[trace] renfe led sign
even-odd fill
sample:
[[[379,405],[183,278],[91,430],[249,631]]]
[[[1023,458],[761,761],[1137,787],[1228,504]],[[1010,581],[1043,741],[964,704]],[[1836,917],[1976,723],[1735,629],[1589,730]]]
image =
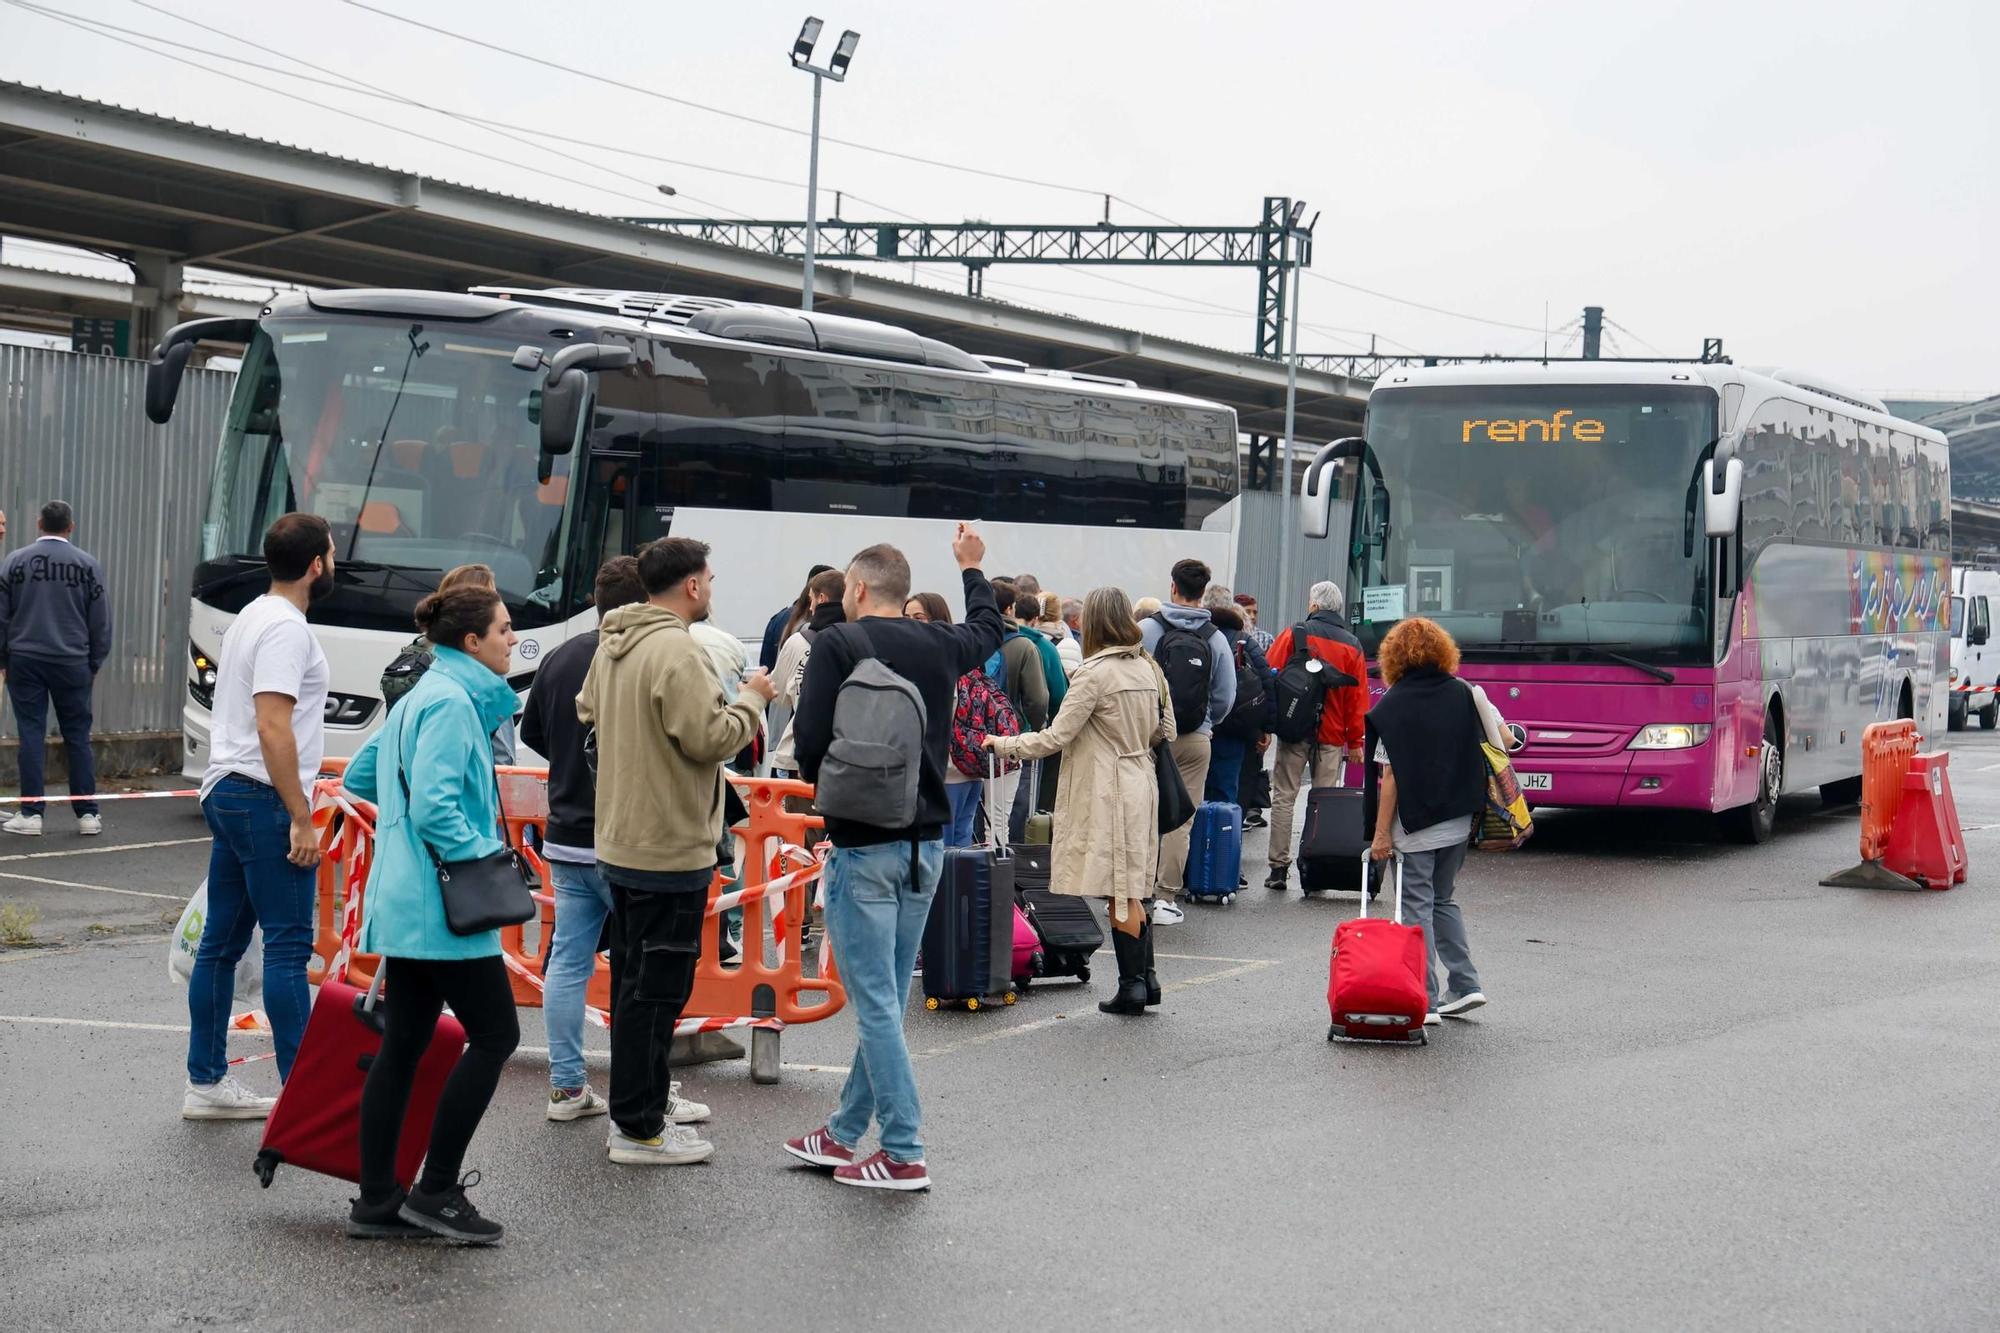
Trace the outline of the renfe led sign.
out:
[[[1465,419],[1462,424],[1462,442],[1520,443],[1533,442],[1561,442],[1567,437],[1577,442],[1594,443],[1603,441],[1606,427],[1601,420],[1576,417],[1570,409],[1560,409],[1547,418],[1517,419]]]

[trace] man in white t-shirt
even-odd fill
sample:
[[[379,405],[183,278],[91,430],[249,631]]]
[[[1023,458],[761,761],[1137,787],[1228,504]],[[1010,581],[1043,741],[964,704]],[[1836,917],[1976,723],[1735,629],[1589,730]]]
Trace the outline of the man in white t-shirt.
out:
[[[318,516],[292,512],[273,522],[263,541],[271,591],[243,609],[222,640],[213,699],[210,758],[199,791],[213,841],[207,881],[207,913],[189,988],[190,1036],[182,1117],[204,1121],[266,1118],[276,1099],[258,1095],[227,1072],[225,1041],[232,1005],[235,970],[256,927],[263,928],[264,1007],[271,1023],[280,1080],[288,1079],[311,1006],[306,974],[316,925],[316,867],[321,857],[308,799],[324,753],[323,718],[329,679],[327,660],[305,617],[306,608],[334,586],[334,547],[328,523]]]

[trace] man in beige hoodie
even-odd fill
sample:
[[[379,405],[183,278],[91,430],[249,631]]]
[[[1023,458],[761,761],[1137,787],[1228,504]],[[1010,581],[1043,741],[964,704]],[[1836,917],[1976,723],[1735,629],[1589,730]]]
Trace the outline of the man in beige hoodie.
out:
[[[685,1164],[707,1160],[714,1148],[687,1125],[707,1117],[707,1108],[676,1097],[667,1060],[673,1033],[692,987],[724,818],[724,765],[759,729],[774,686],[761,668],[746,679],[731,704],[689,627],[708,618],[713,584],[706,544],[678,536],[657,541],[639,551],[639,575],[648,600],[612,611],[601,624],[599,647],[576,703],[579,719],[595,729],[598,751],[594,850],[613,897],[611,928],[612,1003],[609,1158],[627,1165]]]

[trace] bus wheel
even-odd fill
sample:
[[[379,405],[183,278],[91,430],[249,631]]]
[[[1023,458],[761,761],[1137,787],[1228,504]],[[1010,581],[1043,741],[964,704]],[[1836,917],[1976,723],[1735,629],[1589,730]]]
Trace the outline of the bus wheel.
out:
[[[1779,794],[1782,788],[1783,754],[1775,718],[1767,717],[1764,733],[1758,797],[1751,804],[1723,812],[1722,821],[1725,830],[1733,840],[1750,845],[1767,843],[1774,834]]]

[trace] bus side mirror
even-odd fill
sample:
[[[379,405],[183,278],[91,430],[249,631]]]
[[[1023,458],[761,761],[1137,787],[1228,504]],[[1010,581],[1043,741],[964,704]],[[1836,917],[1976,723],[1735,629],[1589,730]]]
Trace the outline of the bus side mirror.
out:
[[[608,369],[620,369],[633,364],[635,357],[632,348],[610,344],[580,343],[563,348],[549,362],[541,396],[540,415],[540,438],[542,453],[551,456],[570,454],[580,429],[582,413],[590,392],[589,372]]]
[[[258,328],[256,319],[220,317],[183,322],[169,330],[152,352],[147,369],[144,397],[146,416],[156,424],[167,424],[171,418],[186,365],[197,343],[204,340],[248,344]]]
[[[1338,493],[1339,464],[1347,459],[1360,457],[1366,442],[1358,437],[1350,437],[1325,445],[1315,455],[1306,470],[1300,501],[1303,507],[1302,530],[1306,538],[1325,539],[1331,530],[1331,506]]]
[[[1713,458],[1704,463],[1703,486],[1705,534],[1711,538],[1724,538],[1736,533],[1741,508],[1743,471],[1741,459],[1729,458],[1719,470]]]

